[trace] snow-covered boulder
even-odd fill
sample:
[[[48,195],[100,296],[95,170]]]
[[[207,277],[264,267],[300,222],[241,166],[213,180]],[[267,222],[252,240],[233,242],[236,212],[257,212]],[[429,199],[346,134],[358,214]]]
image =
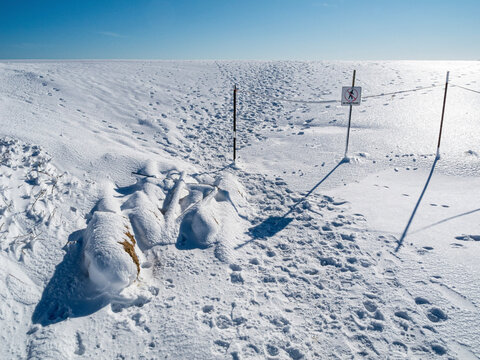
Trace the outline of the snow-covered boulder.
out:
[[[165,221],[163,215],[145,193],[139,191],[132,196],[123,207],[127,212],[136,237],[142,248],[150,248],[155,245],[168,243],[168,242],[164,234]]]
[[[245,231],[244,219],[247,215],[249,210],[248,204],[245,193],[240,183],[230,174],[225,174],[217,179],[214,186],[211,189],[202,199],[186,210],[180,220],[181,221],[177,243],[180,246],[184,248],[206,248],[211,246],[215,246],[215,253],[216,257],[223,261],[228,261],[229,254],[239,239]]]
[[[107,291],[119,291],[131,284],[138,277],[140,270],[140,266],[136,248],[136,241],[123,216],[110,212],[97,211],[93,215],[89,222],[84,234],[84,262],[91,280],[94,283],[101,289]]]
[[[242,217],[246,217],[248,213],[249,207],[247,200],[246,191],[237,179],[230,173],[226,173],[216,179],[215,185],[218,189],[218,193],[215,197],[218,202],[224,201],[228,201],[234,208],[238,215]]]
[[[191,247],[206,248],[212,245],[217,241],[216,236],[219,231],[220,225],[219,221],[215,218],[216,208],[216,204],[211,201],[216,202],[211,198],[202,202],[200,206],[195,206],[185,214],[181,223],[179,233],[179,237],[186,247]]]
[[[97,211],[106,212],[116,213],[120,212],[120,207],[118,203],[114,197],[109,194],[109,195],[102,197],[98,202],[95,210]]]

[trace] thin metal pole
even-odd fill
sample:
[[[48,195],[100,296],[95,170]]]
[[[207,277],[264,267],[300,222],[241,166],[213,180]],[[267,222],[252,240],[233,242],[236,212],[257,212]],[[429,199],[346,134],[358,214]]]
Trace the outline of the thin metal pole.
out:
[[[442,111],[440,128],[439,132],[439,136],[438,141],[436,159],[440,158],[440,151],[441,137],[442,133],[444,116],[446,103],[447,93],[449,78],[449,71],[447,71],[444,96]]]
[[[350,105],[349,114],[348,126],[346,144],[345,154],[344,157],[346,158],[347,156],[349,144],[349,140],[351,124],[352,109],[352,105]],[[355,71],[354,69],[353,74],[352,87],[352,89],[355,85],[356,69]]]
[[[236,142],[237,138],[236,129],[236,100],[237,88],[235,83],[233,93],[233,160],[235,163],[236,159]]]

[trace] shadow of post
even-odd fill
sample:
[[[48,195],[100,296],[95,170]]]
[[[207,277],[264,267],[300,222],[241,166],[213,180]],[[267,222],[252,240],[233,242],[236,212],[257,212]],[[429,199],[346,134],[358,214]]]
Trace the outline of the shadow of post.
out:
[[[425,193],[427,189],[435,169],[437,162],[439,158],[437,156],[434,161],[429,175],[421,194],[417,202],[409,220],[405,228],[401,237],[395,250],[395,252],[399,252],[398,251],[403,244],[403,242],[406,237],[409,228],[412,222],[420,204]]]
[[[248,234],[250,235],[251,239],[235,247],[236,250],[256,240],[261,239],[265,239],[273,236],[287,227],[293,220],[293,218],[288,218],[289,215],[294,212],[296,208],[310,196],[330,175],[336,171],[339,166],[345,163],[345,159],[343,159],[333,168],[314,186],[303,197],[290,207],[290,210],[281,216],[273,216],[269,217],[256,226],[252,227],[248,230]]]
[[[215,170],[202,172],[203,173],[195,173],[191,175],[194,176],[211,175],[220,173],[225,170],[230,168],[231,169],[235,170],[238,169],[235,163],[233,162],[230,163],[222,167]]]
[[[284,218],[293,212],[297,206],[301,204],[304,201],[322,184],[332,173],[336,171],[339,166],[346,162],[346,160],[342,159],[335,167],[331,169],[329,173],[324,176],[314,187],[308,191],[306,195],[305,195],[298,201],[293,205],[292,204],[291,209],[282,217]]]
[[[97,294],[92,290],[90,281],[87,275],[83,269],[82,260],[82,237],[83,231],[81,230],[72,233],[69,237],[69,241],[64,248],[66,252],[61,263],[58,264],[52,277],[43,292],[42,296],[33,313],[32,318],[32,323],[46,326],[60,322],[70,318],[86,316],[98,311],[109,303],[110,299],[106,296],[102,294]]]
[[[480,208],[478,208],[476,209],[458,214],[454,216],[449,217],[436,222],[411,232],[411,234],[417,233],[433,227],[452,220],[475,213],[480,211]]]

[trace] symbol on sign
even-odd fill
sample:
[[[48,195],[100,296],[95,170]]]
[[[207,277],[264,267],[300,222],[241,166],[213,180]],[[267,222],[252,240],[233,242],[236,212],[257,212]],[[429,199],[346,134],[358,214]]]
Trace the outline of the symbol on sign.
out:
[[[342,87],[342,92],[341,105],[352,105],[356,106],[360,105],[361,99],[361,87]]]
[[[358,97],[358,91],[355,89],[348,89],[346,95],[348,95],[349,96],[345,99],[349,102],[354,102]]]

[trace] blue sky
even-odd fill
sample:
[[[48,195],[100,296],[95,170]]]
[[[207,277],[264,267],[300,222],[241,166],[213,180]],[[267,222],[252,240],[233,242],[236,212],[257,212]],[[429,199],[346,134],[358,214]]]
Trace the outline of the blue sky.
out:
[[[34,58],[39,59],[268,59],[319,60],[343,59],[350,60],[383,59],[451,59],[480,60],[480,0],[355,0],[205,0],[201,1],[183,0],[0,0],[0,59]]]

